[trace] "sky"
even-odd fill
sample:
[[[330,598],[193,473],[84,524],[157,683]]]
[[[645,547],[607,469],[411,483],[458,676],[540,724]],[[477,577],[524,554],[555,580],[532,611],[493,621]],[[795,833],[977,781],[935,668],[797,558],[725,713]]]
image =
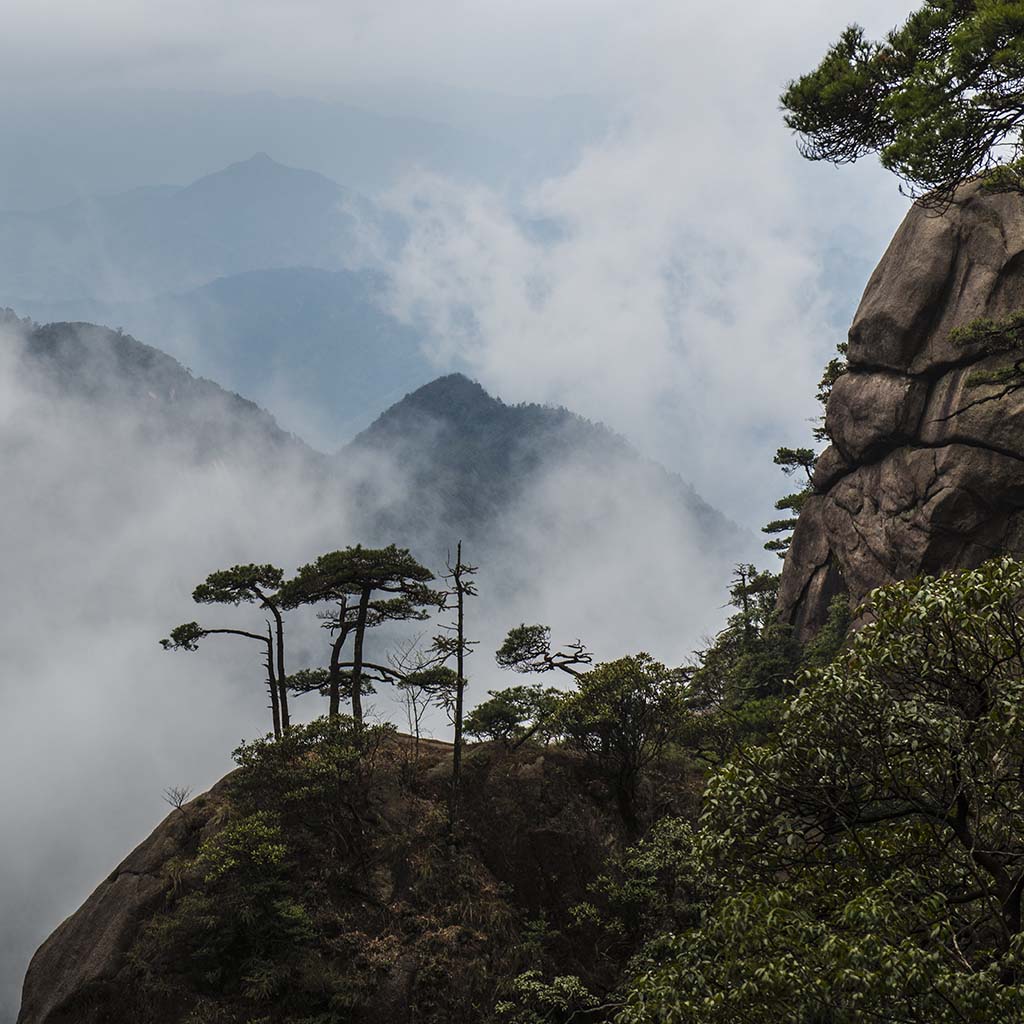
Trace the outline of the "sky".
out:
[[[655,0],[628,6],[608,0],[436,1],[408,0],[95,0],[6,0],[0,44],[0,90],[25,119],[90,90],[184,90],[305,97],[474,127],[570,95],[583,95],[607,113],[608,132],[592,139],[575,164],[511,192],[491,182],[469,184],[413,168],[374,197],[407,217],[411,236],[392,264],[391,312],[422,327],[437,371],[458,364],[507,401],[552,401],[607,424],[693,483],[702,495],[736,521],[755,531],[787,485],[770,459],[778,445],[808,443],[816,380],[843,333],[869,274],[907,208],[894,180],[869,162],[843,170],[803,162],[781,120],[777,99],[788,78],[809,69],[846,23],[857,20],[877,35],[917,5],[851,0],[841,7],[807,0],[708,4]],[[30,780],[0,789],[5,806],[17,807],[20,842],[5,852],[0,891],[17,931],[1,938],[0,1023],[13,1018],[18,963],[163,814],[153,787],[183,783],[204,787],[226,768],[226,746],[259,728],[242,677],[225,654],[211,657],[230,685],[207,694],[198,674],[184,694],[125,675],[125,666],[148,664],[154,635],[170,614],[167,587],[185,592],[206,566],[246,547],[233,516],[254,504],[254,481],[217,468],[184,493],[154,469],[111,489],[101,477],[82,483],[56,432],[13,390],[0,362],[0,454],[19,495],[0,522],[0,550],[22,603],[1,634],[15,650],[1,683],[6,709],[4,778]],[[292,512],[309,526],[282,543],[278,560],[298,563],[319,526],[297,506]],[[75,562],[75,587],[59,588],[46,566],[63,558]],[[186,564],[153,550],[199,536]],[[250,528],[261,539],[281,536],[281,520],[271,516]],[[65,660],[54,660],[54,615],[64,622]],[[167,731],[141,733],[138,724],[150,716],[173,724]],[[198,720],[181,709],[202,696],[205,714]],[[117,479],[118,452],[104,455],[108,479]],[[197,530],[197,507],[221,509]],[[102,598],[120,591],[130,596],[105,608]],[[147,770],[124,772],[133,757]]]

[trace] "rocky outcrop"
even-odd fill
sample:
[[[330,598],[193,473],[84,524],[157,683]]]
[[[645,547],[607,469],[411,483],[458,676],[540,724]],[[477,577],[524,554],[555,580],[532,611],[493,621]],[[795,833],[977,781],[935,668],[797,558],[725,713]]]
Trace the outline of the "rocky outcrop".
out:
[[[591,897],[591,886],[629,839],[610,774],[590,757],[553,747],[474,744],[466,748],[457,845],[446,824],[451,785],[451,745],[398,736],[365,753],[358,779],[338,788],[290,789],[284,780],[245,784],[245,767],[167,818],[38,950],[27,972],[18,1024],[250,1024],[254,1021],[345,1020],[355,1024],[475,1024],[493,1019],[493,1003],[523,968],[523,936],[541,920],[556,938],[574,922],[573,907]],[[253,812],[255,800],[281,826],[289,854],[282,874],[246,873],[213,881],[194,861],[204,842]],[[697,791],[686,771],[660,770],[641,785],[636,809],[645,824],[664,814],[695,815]],[[608,956],[595,957],[583,932],[551,946],[553,970],[610,986],[616,976]],[[259,917],[245,898],[254,885],[262,900],[291,906],[278,942],[263,941],[272,915]],[[290,980],[271,991],[251,987],[246,979],[253,965]],[[288,930],[299,906],[309,929]],[[216,971],[210,972],[209,949],[218,949]]]
[[[166,895],[171,884],[165,868],[172,859],[188,852],[217,827],[226,806],[225,779],[219,785],[173,812],[102,882],[76,913],[62,923],[36,952],[27,971],[18,1024],[77,1024],[98,1019],[96,1013],[122,985],[126,954],[142,925]]]
[[[873,588],[904,578],[975,565],[1001,551],[1024,556],[1024,392],[978,403],[997,389],[967,385],[969,377],[1000,362],[950,338],[954,330],[982,317],[997,319],[1024,308],[1024,198],[1016,194],[991,195],[972,184],[959,191],[954,204],[944,211],[912,207],[868,284],[849,334],[849,371],[836,382],[826,410],[826,424],[832,443],[819,460],[813,483],[815,493],[803,508],[783,572],[779,609],[805,639],[825,621],[831,597],[846,592],[857,603]]]

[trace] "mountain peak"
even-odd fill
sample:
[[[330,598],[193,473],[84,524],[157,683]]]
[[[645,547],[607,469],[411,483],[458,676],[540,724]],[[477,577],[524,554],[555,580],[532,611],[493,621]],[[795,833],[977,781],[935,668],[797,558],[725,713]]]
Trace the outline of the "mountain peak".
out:
[[[493,407],[503,405],[502,401],[492,396],[477,382],[460,373],[456,372],[439,377],[406,396],[399,405],[407,403],[422,408],[426,408],[439,412],[450,412],[452,404]]]
[[[255,201],[279,192],[313,194],[326,198],[338,198],[344,190],[340,185],[315,171],[291,167],[275,160],[265,152],[261,151],[244,160],[238,161],[198,179],[178,193],[178,198],[204,196],[223,198],[242,189],[247,200]]]
[[[399,436],[412,436],[423,430],[428,423],[448,429],[460,430],[469,425],[476,425],[477,430],[483,423],[492,423],[509,410],[505,404],[492,396],[477,382],[460,373],[452,373],[440,377],[410,393],[386,410],[364,431],[353,440],[355,444],[379,442]]]

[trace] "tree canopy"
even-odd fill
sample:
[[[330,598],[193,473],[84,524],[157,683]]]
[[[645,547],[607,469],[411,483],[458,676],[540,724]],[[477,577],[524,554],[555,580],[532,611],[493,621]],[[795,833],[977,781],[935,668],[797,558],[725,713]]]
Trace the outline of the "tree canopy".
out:
[[[984,173],[994,186],[1019,188],[1024,180],[1024,3],[1019,0],[930,0],[881,41],[869,40],[860,26],[850,25],[813,71],[790,83],[781,99],[787,125],[799,134],[802,154],[810,159],[845,164],[877,152],[883,165],[902,179],[910,195],[947,199],[959,184]]]
[[[496,652],[496,662],[500,667],[522,673],[542,673],[558,669],[574,676],[579,676],[582,668],[592,663],[593,658],[579,639],[567,645],[565,649],[551,652],[550,627],[540,624],[529,625],[521,624],[510,629],[500,648]]]
[[[328,687],[331,717],[338,717],[343,666],[351,669],[347,676],[354,718],[361,720],[365,662],[363,651],[366,631],[387,622],[427,618],[426,607],[440,607],[444,596],[426,585],[435,578],[433,573],[417,561],[408,550],[392,545],[377,550],[356,545],[319,556],[316,560],[299,568],[295,577],[281,587],[281,602],[286,609],[334,601],[336,608],[322,615],[323,623],[333,635],[328,673]],[[352,660],[346,664],[341,661],[341,651],[349,635],[353,636]]]
[[[806,675],[774,742],[744,750],[711,777],[686,873],[705,900],[701,926],[672,939],[669,959],[637,982],[624,1022],[724,1023],[742,1020],[976,1022],[1007,1024],[1024,1018],[1024,564],[1002,557],[975,570],[900,583],[874,593],[866,610],[871,620],[831,665]]]

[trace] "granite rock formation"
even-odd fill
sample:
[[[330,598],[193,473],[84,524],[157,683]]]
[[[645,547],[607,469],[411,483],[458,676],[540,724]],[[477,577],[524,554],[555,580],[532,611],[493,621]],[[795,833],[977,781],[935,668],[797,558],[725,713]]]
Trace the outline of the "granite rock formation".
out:
[[[875,587],[916,575],[974,566],[1001,551],[1024,556],[1024,391],[986,402],[999,388],[969,384],[969,377],[1001,363],[999,357],[986,356],[979,346],[957,342],[951,333],[981,318],[999,319],[1024,308],[1024,197],[1018,194],[990,194],[973,184],[960,190],[953,204],[943,211],[913,206],[870,279],[849,333],[848,372],[836,382],[826,409],[826,426],[832,443],[817,462],[812,495],[802,510],[784,568],[778,607],[804,639],[825,621],[831,597],[845,592],[856,604]]]
[[[226,808],[225,779],[209,791],[172,812],[97,888],[76,913],[62,923],[35,953],[27,974],[18,1024],[82,1024],[103,1019],[104,1008],[123,986],[129,971],[124,957],[147,918],[160,906],[172,884],[164,868],[170,860],[182,853],[187,843],[201,840],[217,830]]]

